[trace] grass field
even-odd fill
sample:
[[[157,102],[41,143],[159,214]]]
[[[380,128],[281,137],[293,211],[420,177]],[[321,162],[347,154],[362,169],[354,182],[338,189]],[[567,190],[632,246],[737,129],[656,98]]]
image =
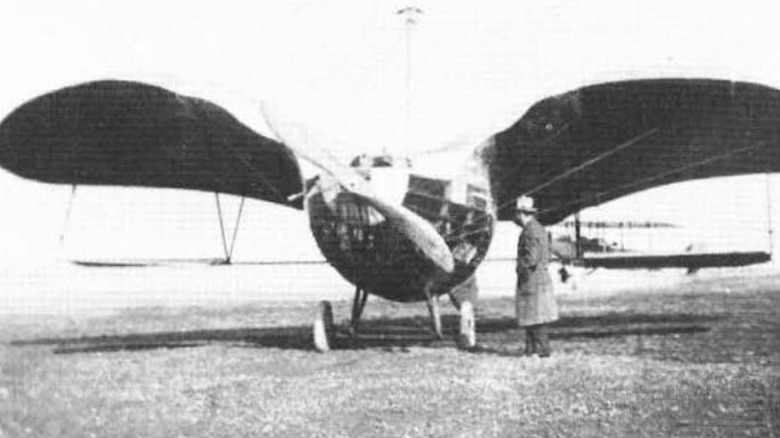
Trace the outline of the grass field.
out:
[[[458,351],[452,339],[458,321],[453,309],[446,309],[444,320],[448,340],[433,341],[424,305],[399,305],[377,300],[368,302],[362,336],[356,343],[339,336],[336,350],[324,355],[311,351],[309,329],[315,303],[253,304],[239,306],[155,307],[128,309],[113,314],[91,315],[6,316],[0,324],[0,437],[230,436],[581,436],[735,436],[774,437],[780,435],[780,275],[748,278],[724,277],[685,282],[679,286],[596,296],[571,292],[559,297],[563,317],[552,329],[554,356],[545,360],[517,357],[523,335],[514,325],[512,298],[489,298],[478,304],[479,353]],[[338,317],[349,315],[348,301],[334,303]]]

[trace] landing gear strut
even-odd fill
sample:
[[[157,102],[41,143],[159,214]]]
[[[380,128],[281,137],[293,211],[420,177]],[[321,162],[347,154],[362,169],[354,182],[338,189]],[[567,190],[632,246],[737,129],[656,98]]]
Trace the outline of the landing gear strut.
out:
[[[442,332],[442,328],[439,303],[438,296],[434,295],[431,291],[431,287],[426,287],[425,292],[428,308],[430,315],[432,324],[432,328],[438,340],[442,340],[444,338]]]
[[[353,301],[352,312],[352,316],[349,329],[349,332],[352,337],[356,336],[361,316],[368,298],[368,292],[363,289],[359,287],[356,287],[355,293]]]

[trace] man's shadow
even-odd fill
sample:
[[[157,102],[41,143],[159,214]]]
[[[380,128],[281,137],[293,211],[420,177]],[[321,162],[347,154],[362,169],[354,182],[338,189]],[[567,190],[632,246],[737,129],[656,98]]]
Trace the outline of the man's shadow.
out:
[[[311,326],[296,325],[276,327],[177,331],[63,338],[41,338],[11,341],[11,346],[50,346],[55,354],[65,354],[159,349],[193,348],[214,344],[229,344],[247,347],[304,350],[314,351]],[[665,315],[651,314],[628,314],[611,313],[593,316],[565,316],[551,325],[550,339],[564,341],[643,336],[692,334],[710,331],[709,325],[720,317],[684,314]],[[459,323],[458,315],[443,315],[442,320],[444,340],[434,338],[427,316],[396,318],[368,319],[361,322],[358,337],[352,337],[344,330],[336,330],[331,341],[332,350],[383,349],[393,351],[403,351],[409,347],[443,348],[456,347]],[[511,354],[504,345],[519,342],[524,335],[513,317],[478,317],[477,328],[479,347],[470,351],[502,355]]]

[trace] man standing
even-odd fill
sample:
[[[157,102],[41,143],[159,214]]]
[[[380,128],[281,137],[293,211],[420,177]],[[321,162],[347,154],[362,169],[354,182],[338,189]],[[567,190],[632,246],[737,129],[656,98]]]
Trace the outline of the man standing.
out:
[[[525,327],[526,331],[525,347],[524,354],[529,356],[538,354],[539,357],[549,357],[551,352],[549,344],[547,324],[558,319],[558,310],[553,291],[552,281],[548,271],[550,252],[549,239],[545,230],[535,217],[536,211],[532,198],[524,196],[517,199],[515,222],[523,228],[518,241],[517,252],[516,272],[518,277],[516,288],[516,310],[519,327]]]

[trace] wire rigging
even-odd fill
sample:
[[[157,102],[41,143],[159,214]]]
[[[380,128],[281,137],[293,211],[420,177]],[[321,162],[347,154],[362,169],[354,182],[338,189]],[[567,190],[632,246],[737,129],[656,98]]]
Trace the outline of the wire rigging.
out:
[[[611,195],[621,192],[628,188],[644,185],[669,176],[699,167],[708,165],[720,160],[726,159],[731,157],[758,149],[766,145],[763,141],[759,143],[732,151],[714,156],[698,161],[668,170],[646,178],[621,185],[607,191],[576,199],[568,203],[545,210],[543,210],[539,213],[548,213],[556,210],[560,210],[575,204],[589,204],[595,200],[606,198],[610,198]]]
[[[606,158],[622,150],[637,144],[646,138],[658,132],[660,128],[656,127],[648,130],[617,146],[593,158],[588,160],[581,164],[570,169],[555,177],[550,179],[528,191],[524,192],[522,196],[529,196],[557,182],[565,179],[572,175],[590,167],[596,164]],[[507,201],[502,207],[509,203]]]
[[[539,213],[549,213],[558,210],[564,209],[573,205],[587,205],[598,199],[609,198],[616,193],[620,193],[630,188],[647,184],[674,174],[687,171],[697,167],[706,166],[718,161],[730,158],[737,155],[747,153],[766,146],[766,142],[759,142],[752,145],[732,151],[714,156],[665,171],[637,181],[633,181],[613,188],[611,190],[575,199],[565,204],[541,211]],[[463,233],[457,235],[458,238],[463,238],[475,233],[471,232]],[[768,206],[770,205],[768,188],[767,190]],[[483,215],[489,214],[484,211]],[[501,205],[507,205],[507,203]]]
[[[770,175],[768,171],[765,175],[765,193],[766,197],[767,229],[767,237],[768,253],[771,259],[772,258],[773,252],[773,238],[772,215],[771,189]]]
[[[239,207],[239,211],[238,211],[234,228],[232,241],[230,246],[230,250],[228,260],[232,259],[232,257],[234,250],[237,236],[239,228],[246,197],[242,195]]]
[[[220,197],[218,192],[214,192],[222,240],[224,254],[225,254],[225,264],[231,264],[234,250],[237,239],[238,231],[240,227],[240,223],[243,213],[246,197],[242,195],[237,214],[232,236],[230,246],[227,243],[227,235],[222,212]]]
[[[67,205],[65,216],[60,232],[59,240],[62,244],[64,242],[65,236],[70,219],[76,194],[77,186],[78,185],[74,184],[72,186],[71,194],[69,198],[68,207]]]
[[[218,192],[214,192],[215,196],[216,204],[218,215],[219,222],[221,233],[223,248],[226,262],[230,264],[230,255],[227,244],[222,212],[220,200]]]

